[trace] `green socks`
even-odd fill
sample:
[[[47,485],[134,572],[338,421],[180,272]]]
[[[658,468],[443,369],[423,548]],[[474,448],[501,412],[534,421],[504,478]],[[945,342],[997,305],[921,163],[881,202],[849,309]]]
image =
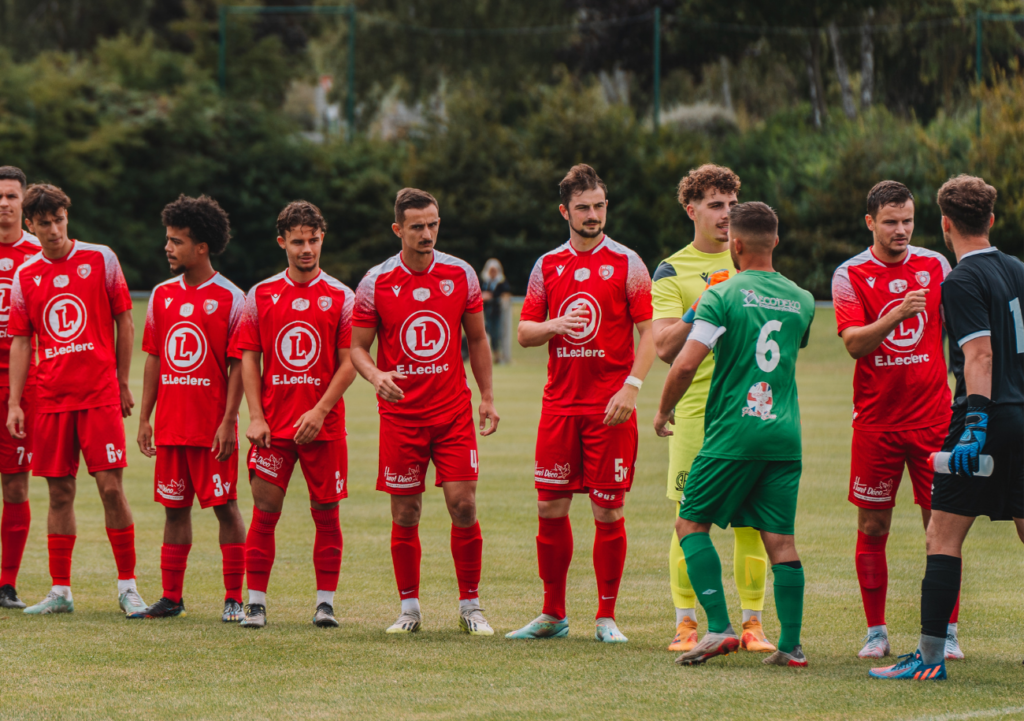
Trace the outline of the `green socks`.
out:
[[[685,557],[687,573],[695,593],[708,618],[708,630],[712,633],[725,633],[730,626],[722,579],[722,569],[720,559],[708,533],[693,533],[684,537],[680,543]],[[801,570],[800,575],[801,595],[803,582]],[[799,623],[797,629],[797,637],[799,633]]]
[[[774,594],[777,614],[781,628],[778,649],[789,654],[796,645],[800,645],[800,635],[802,623],[803,601],[805,581],[803,567],[794,568],[789,565],[779,564],[771,566],[774,576]]]

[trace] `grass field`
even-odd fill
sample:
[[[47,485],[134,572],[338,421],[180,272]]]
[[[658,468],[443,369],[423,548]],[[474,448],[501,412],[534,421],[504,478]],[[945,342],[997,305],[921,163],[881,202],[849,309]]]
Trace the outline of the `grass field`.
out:
[[[497,636],[473,639],[457,631],[457,590],[448,544],[449,521],[438,489],[426,494],[422,525],[424,631],[410,638],[384,635],[398,608],[389,551],[390,521],[386,496],[375,491],[377,418],[371,387],[359,378],[347,396],[351,497],[340,508],[345,540],[341,585],[335,601],[342,628],[322,631],[309,624],[315,602],[312,558],[313,529],[305,489],[298,472],[277,532],[277,558],[268,593],[269,627],[257,632],[219,623],[223,589],[213,513],[195,511],[195,537],[185,589],[188,618],[129,623],[117,609],[114,566],[93,484],[83,471],[78,498],[79,535],[73,566],[76,612],[69,616],[36,617],[0,610],[0,652],[5,670],[0,681],[0,718],[371,718],[616,719],[711,718],[1013,718],[1024,719],[1024,646],[1021,642],[1021,585],[1024,557],[1011,525],[979,522],[967,541],[960,629],[967,660],[950,664],[950,681],[923,685],[869,681],[869,662],[855,658],[865,628],[853,562],[855,511],[846,501],[852,364],[835,335],[832,311],[819,309],[810,345],[800,357],[799,376],[806,453],[796,533],[808,580],[803,641],[811,666],[803,670],[764,667],[759,656],[739,654],[688,670],[676,667],[665,647],[675,629],[666,562],[674,507],[663,497],[667,448],[649,426],[667,367],[658,363],[640,396],[641,439],[637,478],[626,506],[629,549],[617,616],[629,644],[610,648],[592,641],[596,593],[590,556],[594,525],[586,502],[574,503],[572,518],[576,543],[568,596],[571,636],[563,640],[516,644],[501,637],[538,614],[541,592],[535,557],[536,516],[532,461],[547,351],[518,349],[514,365],[495,368],[496,404],[502,419],[499,433],[480,442],[479,514],[485,538],[482,601]],[[900,494],[889,548],[890,586],[888,621],[895,651],[912,651],[918,632],[918,594],[924,566],[924,535],[908,487]],[[152,462],[140,456],[133,441],[138,425],[128,419],[129,459],[125,486],[136,517],[139,590],[150,604],[160,596],[159,552],[164,512],[152,499]],[[30,489],[34,520],[18,588],[23,599],[34,604],[49,590],[45,538],[46,486],[35,478]],[[731,533],[715,529],[712,534],[727,569],[731,569]],[[142,354],[138,351],[133,368],[135,399],[141,396]],[[770,591],[765,614],[768,635],[778,637]],[[730,574],[725,584],[735,622],[739,606]],[[239,501],[248,525],[252,502],[243,483]],[[145,302],[138,302],[135,319],[140,337]]]

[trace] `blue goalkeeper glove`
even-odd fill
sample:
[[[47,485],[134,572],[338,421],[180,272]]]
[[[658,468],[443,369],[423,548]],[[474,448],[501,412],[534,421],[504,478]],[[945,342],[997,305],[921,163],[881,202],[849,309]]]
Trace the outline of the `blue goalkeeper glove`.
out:
[[[984,447],[987,435],[989,399],[978,395],[970,395],[968,399],[968,406],[965,425],[965,430],[952,452],[950,460],[950,467],[953,472],[963,476],[972,477],[979,469],[979,457]]]

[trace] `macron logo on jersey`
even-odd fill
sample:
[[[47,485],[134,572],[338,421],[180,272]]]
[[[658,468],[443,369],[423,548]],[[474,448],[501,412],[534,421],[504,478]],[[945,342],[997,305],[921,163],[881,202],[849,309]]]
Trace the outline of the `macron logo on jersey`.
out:
[[[557,265],[556,268],[557,273],[560,277],[564,269],[564,265]]]
[[[276,304],[280,298],[280,294],[272,294],[271,296],[273,304],[277,305]]]
[[[171,298],[165,298],[165,309],[167,309],[173,301],[173,299]]]
[[[401,285],[395,285],[391,287],[396,297],[398,297],[401,289]]]
[[[876,281],[876,277],[868,277],[867,276],[866,281],[869,286],[869,287],[873,289]]]

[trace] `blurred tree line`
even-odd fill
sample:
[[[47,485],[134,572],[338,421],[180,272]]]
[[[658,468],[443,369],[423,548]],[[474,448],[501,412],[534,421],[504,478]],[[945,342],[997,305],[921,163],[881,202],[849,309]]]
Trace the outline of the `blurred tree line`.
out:
[[[334,99],[344,98],[342,75],[350,37],[344,20],[285,14],[230,18],[226,93],[217,90],[217,5],[210,0],[0,0],[0,164],[18,164],[34,180],[58,183],[71,194],[73,235],[117,249],[132,288],[148,288],[166,276],[159,210],[179,193],[214,195],[231,215],[235,239],[218,265],[243,288],[282,267],[273,221],[283,204],[300,196],[319,204],[330,223],[324,266],[353,286],[367,268],[398,251],[390,226],[394,193],[405,185],[421,186],[438,196],[443,220],[440,247],[480,266],[491,255],[501,259],[515,291],[522,292],[533,261],[568,236],[557,210],[557,182],[573,162],[592,163],[610,186],[609,235],[637,250],[650,266],[691,240],[693,228],[675,199],[674,185],[689,168],[707,160],[733,166],[743,180],[741,199],[763,199],[778,210],[781,222],[780,270],[824,298],[834,266],[871,242],[862,222],[866,190],[883,177],[904,181],[918,196],[916,244],[942,249],[934,191],[948,176],[961,172],[981,173],[1000,190],[994,239],[1006,252],[1024,254],[1024,83],[1020,75],[1022,24],[989,23],[985,34],[986,89],[974,89],[973,4],[960,0],[813,3],[800,1],[730,3],[729,11],[708,0],[487,0],[359,0],[356,45],[358,131],[350,144],[335,136],[314,144],[289,108],[296,90],[323,73],[335,74]],[[663,127],[651,127],[651,13],[657,5],[663,10]],[[415,121],[391,133],[380,133],[380,120],[396,97],[415,111]],[[1024,11],[1007,0],[980,0],[985,11]],[[982,100],[984,134],[974,136],[974,106]]]

